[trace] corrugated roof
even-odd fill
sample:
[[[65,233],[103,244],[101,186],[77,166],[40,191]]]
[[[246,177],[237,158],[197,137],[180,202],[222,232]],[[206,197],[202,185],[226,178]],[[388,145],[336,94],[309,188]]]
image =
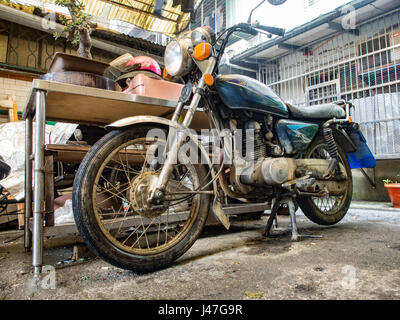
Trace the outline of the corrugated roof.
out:
[[[130,23],[136,26],[149,31],[162,33],[173,37],[182,30],[185,29],[190,19],[190,14],[182,12],[180,5],[173,7],[172,8],[173,0],[168,0],[162,11],[161,16],[155,15],[154,12],[155,0],[81,0],[85,5],[85,12],[91,15],[104,18],[110,20],[118,20]],[[44,2],[55,4],[55,0],[44,0]],[[196,0],[197,3],[202,0]]]
[[[108,40],[128,47],[134,47],[135,49],[162,57],[164,56],[165,46],[160,45],[156,43],[144,39],[128,36],[130,35],[119,34],[105,30],[100,30],[98,29],[92,32],[92,37],[100,39]]]

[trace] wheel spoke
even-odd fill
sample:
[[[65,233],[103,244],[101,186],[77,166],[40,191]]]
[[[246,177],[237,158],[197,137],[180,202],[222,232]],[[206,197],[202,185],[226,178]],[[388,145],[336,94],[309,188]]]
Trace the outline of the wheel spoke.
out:
[[[153,170],[151,157],[156,154],[144,152],[150,148],[150,144],[146,142],[146,138],[138,138],[122,145],[111,152],[97,175],[94,185],[97,195],[102,197],[96,201],[95,210],[96,214],[100,217],[99,221],[104,227],[106,236],[118,247],[126,251],[140,254],[146,251],[153,252],[169,246],[178,237],[189,228],[193,220],[192,215],[196,213],[193,209],[194,197],[196,200],[196,211],[200,206],[200,198],[193,196],[176,196],[173,201],[167,200],[162,204],[166,209],[153,209],[147,205],[148,186],[152,181],[154,175],[158,175],[162,168],[162,166]],[[176,164],[173,170],[173,174],[166,188],[172,192],[186,190],[194,190],[199,187],[199,180],[193,165],[183,164]],[[138,150],[141,158],[132,166],[130,155],[133,150]],[[108,211],[100,208],[109,201],[113,201],[112,210]],[[187,216],[183,211],[189,210]],[[177,213],[179,221],[174,217]],[[118,206],[113,202],[117,200]]]
[[[345,196],[331,196],[330,195],[323,197],[311,197],[314,204],[319,210],[326,214],[330,215],[335,213],[343,200]],[[327,150],[325,145],[319,145],[309,154],[311,154],[310,158],[319,159],[330,160],[332,159],[329,154]],[[342,159],[340,159],[340,162],[343,163]]]

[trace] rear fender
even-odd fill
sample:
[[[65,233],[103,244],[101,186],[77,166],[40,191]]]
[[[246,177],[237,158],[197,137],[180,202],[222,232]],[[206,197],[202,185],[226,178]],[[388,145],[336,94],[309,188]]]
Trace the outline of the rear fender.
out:
[[[352,140],[345,130],[341,128],[334,128],[333,133],[334,139],[336,143],[346,154],[354,152],[358,149],[357,148]]]

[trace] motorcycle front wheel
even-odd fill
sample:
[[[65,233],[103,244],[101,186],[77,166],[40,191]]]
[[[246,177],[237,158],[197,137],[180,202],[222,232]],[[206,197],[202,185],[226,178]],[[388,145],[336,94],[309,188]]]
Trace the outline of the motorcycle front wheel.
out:
[[[304,214],[313,222],[322,225],[332,225],[338,223],[346,214],[349,208],[352,198],[353,186],[351,169],[345,154],[341,148],[337,145],[340,164],[341,163],[344,167],[347,175],[346,189],[343,195],[337,196],[314,197],[308,196],[299,197],[297,201]],[[305,153],[304,158],[323,159],[327,160],[331,159],[328,152],[327,146],[323,138],[324,137],[317,137],[311,144]]]
[[[82,162],[76,175],[73,188],[73,209],[75,221],[80,235],[97,256],[115,266],[138,272],[148,272],[168,266],[190,248],[199,236],[204,226],[209,211],[210,195],[189,193],[199,189],[208,176],[204,166],[186,161],[175,164],[166,188],[166,199],[154,206],[148,204],[146,196],[161,171],[162,164],[154,164],[153,158],[165,147],[165,141],[157,138],[150,138],[146,135],[153,127],[140,126],[123,131],[112,131],[99,140],[89,151]]]

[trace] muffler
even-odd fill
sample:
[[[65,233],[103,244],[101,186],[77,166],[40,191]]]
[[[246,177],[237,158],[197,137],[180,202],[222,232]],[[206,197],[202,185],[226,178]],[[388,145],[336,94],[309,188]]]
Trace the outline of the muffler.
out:
[[[303,159],[281,158],[265,158],[260,160],[254,165],[254,169],[251,174],[242,175],[240,179],[242,183],[252,185],[260,185],[265,184],[273,186],[280,186],[286,182],[294,180],[303,176],[308,175],[318,180],[323,180],[324,175],[329,166],[330,161],[322,159]],[[344,181],[347,179],[343,165],[339,163],[339,167],[342,174],[335,178],[335,181]]]

